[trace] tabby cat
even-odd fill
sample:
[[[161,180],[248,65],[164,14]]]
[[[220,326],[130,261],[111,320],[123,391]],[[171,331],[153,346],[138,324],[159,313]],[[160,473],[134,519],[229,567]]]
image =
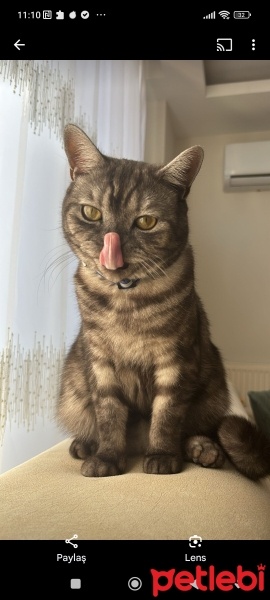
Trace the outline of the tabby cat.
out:
[[[81,471],[84,476],[101,477],[122,474],[126,468],[126,461],[137,425],[141,422],[148,424],[143,472],[154,474],[171,474],[182,471],[184,461],[192,461],[206,467],[222,467],[225,457],[229,459],[241,473],[255,480],[270,474],[270,442],[244,417],[232,415],[225,371],[219,349],[211,342],[208,320],[194,284],[194,261],[189,239],[186,198],[203,161],[203,149],[198,145],[186,150],[164,167],[131,160],[111,158],[102,154],[80,128],[71,124],[65,127],[64,140],[72,181],[65,195],[62,211],[63,230],[66,240],[80,262],[74,279],[81,319],[80,331],[67,356],[63,371],[57,414],[58,422],[72,437],[70,452],[73,457],[83,459]]]

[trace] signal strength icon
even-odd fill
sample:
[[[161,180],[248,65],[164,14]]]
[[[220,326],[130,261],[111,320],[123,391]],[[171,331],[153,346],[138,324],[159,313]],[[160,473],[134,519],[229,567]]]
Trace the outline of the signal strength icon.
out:
[[[215,19],[216,17],[216,13],[215,11],[211,13],[210,13],[207,15],[202,18],[204,19]]]
[[[230,17],[230,12],[228,11],[220,11],[218,14],[224,19],[229,19]]]

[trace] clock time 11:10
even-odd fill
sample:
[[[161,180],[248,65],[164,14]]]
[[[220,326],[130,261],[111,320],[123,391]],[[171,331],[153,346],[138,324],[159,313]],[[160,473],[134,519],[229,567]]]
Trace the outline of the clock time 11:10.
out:
[[[29,18],[35,19],[39,19],[43,18],[43,15],[41,11],[33,11],[29,12],[25,11],[24,12],[18,11],[18,15],[19,19],[25,19]]]

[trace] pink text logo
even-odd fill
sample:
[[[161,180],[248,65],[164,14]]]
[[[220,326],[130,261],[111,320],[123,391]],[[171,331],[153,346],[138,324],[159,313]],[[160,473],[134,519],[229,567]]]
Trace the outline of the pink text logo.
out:
[[[162,592],[167,592],[173,587],[182,592],[190,591],[195,584],[196,588],[203,591],[212,591],[219,590],[227,592],[232,590],[235,585],[242,590],[248,592],[253,590],[264,591],[265,584],[264,577],[265,565],[259,564],[256,573],[250,570],[244,570],[242,566],[238,565],[234,573],[228,570],[224,570],[217,572],[215,566],[211,565],[207,568],[203,568],[199,565],[196,566],[194,574],[187,570],[182,570],[176,573],[176,569],[171,569],[167,571],[157,571],[155,568],[150,570],[152,577],[152,594],[155,598]]]

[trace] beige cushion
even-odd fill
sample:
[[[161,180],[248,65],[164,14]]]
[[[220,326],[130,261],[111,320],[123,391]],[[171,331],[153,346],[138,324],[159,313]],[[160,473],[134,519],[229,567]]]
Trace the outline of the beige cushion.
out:
[[[66,440],[30,460],[0,476],[0,538],[6,540],[65,539],[76,533],[81,540],[94,539],[124,540],[133,539],[187,539],[195,533],[205,539],[270,539],[270,477],[256,484],[238,473],[229,464],[220,470],[207,469],[191,464],[186,465],[182,473],[174,475],[147,475],[142,472],[142,461],[141,457],[130,460],[129,470],[125,475],[103,478],[84,478],[80,472],[81,462],[71,458],[68,451],[70,441]]]

